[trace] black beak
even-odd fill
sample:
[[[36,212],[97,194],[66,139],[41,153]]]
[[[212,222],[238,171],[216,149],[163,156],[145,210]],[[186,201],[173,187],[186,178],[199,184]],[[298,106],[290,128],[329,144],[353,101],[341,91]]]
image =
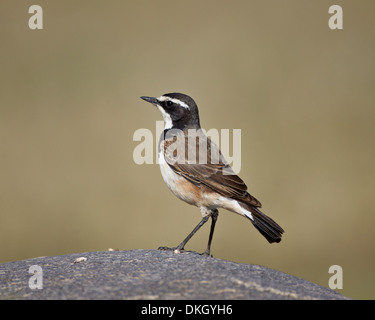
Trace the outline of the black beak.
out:
[[[140,98],[146,101],[155,105],[158,105],[159,103],[159,101],[155,98],[153,97],[143,96]]]

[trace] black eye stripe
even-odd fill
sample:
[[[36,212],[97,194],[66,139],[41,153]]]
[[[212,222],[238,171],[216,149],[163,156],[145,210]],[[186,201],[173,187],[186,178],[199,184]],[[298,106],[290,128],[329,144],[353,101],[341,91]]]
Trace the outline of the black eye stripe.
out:
[[[171,101],[167,100],[166,102],[165,100],[165,106],[170,107],[175,104]]]

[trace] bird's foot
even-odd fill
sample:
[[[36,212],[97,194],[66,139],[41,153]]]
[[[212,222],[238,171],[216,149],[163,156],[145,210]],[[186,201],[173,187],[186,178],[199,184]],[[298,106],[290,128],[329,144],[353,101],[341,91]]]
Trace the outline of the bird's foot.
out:
[[[206,250],[206,251],[200,254],[202,256],[209,257],[213,257],[212,253],[211,255],[210,252]]]
[[[181,253],[185,251],[184,248],[174,247],[171,248],[169,247],[162,246],[158,248],[158,250],[165,251],[172,251],[176,254]]]

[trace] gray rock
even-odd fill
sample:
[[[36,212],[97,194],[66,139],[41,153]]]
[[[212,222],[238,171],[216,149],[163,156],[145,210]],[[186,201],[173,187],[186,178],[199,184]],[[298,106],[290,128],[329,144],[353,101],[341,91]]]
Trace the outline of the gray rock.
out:
[[[211,299],[348,299],[332,290],[293,276],[261,266],[235,263],[210,257],[205,257],[193,252],[185,252],[179,255],[168,251],[148,250],[92,252],[50,257],[43,257],[0,264],[0,299]],[[42,289],[29,289],[29,281],[31,277],[42,279]],[[35,264],[41,267],[42,274],[29,274],[29,268]],[[35,286],[40,285],[40,281],[30,283]]]

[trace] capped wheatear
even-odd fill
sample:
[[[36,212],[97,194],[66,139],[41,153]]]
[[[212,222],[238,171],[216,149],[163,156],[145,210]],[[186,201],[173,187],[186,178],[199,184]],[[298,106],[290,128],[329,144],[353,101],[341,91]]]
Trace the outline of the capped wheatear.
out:
[[[212,221],[207,248],[203,255],[210,255],[211,244],[215,226],[218,216],[218,209],[223,208],[248,218],[259,232],[267,239],[269,243],[280,242],[284,230],[272,219],[260,211],[261,203],[247,192],[247,187],[243,180],[236,175],[224,158],[219,148],[201,131],[198,109],[194,100],[185,94],[177,93],[168,93],[156,98],[143,96],[141,98],[157,107],[163,116],[165,123],[165,127],[159,142],[159,163],[162,176],[169,189],[180,199],[199,208],[203,218],[188,236],[175,248],[160,247],[161,250],[173,250],[177,253],[183,251],[186,244],[199,228],[211,217]]]

